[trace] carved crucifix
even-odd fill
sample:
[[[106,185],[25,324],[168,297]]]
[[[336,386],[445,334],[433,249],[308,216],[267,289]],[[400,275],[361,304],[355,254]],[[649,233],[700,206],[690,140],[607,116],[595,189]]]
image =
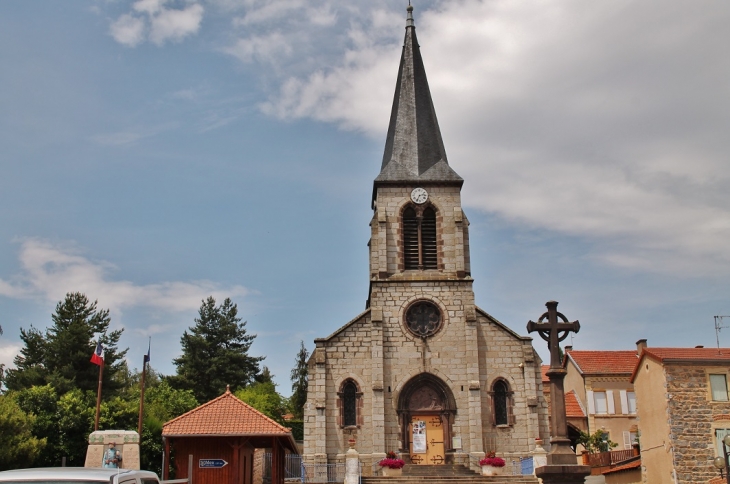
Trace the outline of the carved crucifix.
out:
[[[577,465],[576,455],[570,447],[570,441],[567,436],[567,420],[564,393],[564,379],[567,372],[563,367],[560,354],[559,342],[565,339],[571,331],[577,333],[581,327],[578,321],[569,322],[563,314],[557,311],[558,302],[549,300],[546,304],[548,311],[543,314],[537,322],[529,321],[527,325],[527,333],[538,332],[543,340],[548,342],[551,361],[550,368],[546,373],[550,380],[550,386],[551,400],[550,404],[551,412],[550,424],[551,430],[551,450],[547,457],[548,465]]]

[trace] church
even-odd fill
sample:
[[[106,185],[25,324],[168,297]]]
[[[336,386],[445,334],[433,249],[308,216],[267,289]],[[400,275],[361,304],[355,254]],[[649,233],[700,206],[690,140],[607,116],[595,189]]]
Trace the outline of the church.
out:
[[[389,451],[397,451],[407,464],[433,465],[474,462],[491,450],[506,458],[530,455],[537,437],[549,441],[548,412],[542,390],[541,361],[532,345],[532,338],[518,334],[475,305],[470,260],[469,223],[460,203],[463,180],[449,165],[426,78],[412,13],[409,5],[402,53],[381,169],[373,184],[371,231],[369,245],[369,292],[365,311],[326,337],[315,339],[316,346],[309,361],[309,382],[305,416],[304,459],[310,463],[341,463],[352,439],[363,463],[364,475]]]

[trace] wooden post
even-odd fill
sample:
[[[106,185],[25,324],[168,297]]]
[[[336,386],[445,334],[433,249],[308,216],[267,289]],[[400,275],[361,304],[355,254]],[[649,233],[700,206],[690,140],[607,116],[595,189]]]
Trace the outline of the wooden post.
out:
[[[101,399],[102,383],[104,364],[104,360],[102,360],[102,363],[99,367],[99,374],[98,387],[96,407],[95,422],[95,428],[94,426],[95,431],[99,431],[99,423],[100,407]]]
[[[162,470],[163,480],[169,480],[169,463],[170,443],[170,439],[163,437],[164,443],[164,449],[163,468]]]
[[[192,484],[193,482],[193,455],[189,453],[188,466],[188,484]]]
[[[144,399],[145,387],[145,383],[146,367],[147,359],[146,354],[143,358],[143,370],[141,380],[141,390],[138,421],[138,426],[139,444],[141,449],[141,440],[143,424]]]

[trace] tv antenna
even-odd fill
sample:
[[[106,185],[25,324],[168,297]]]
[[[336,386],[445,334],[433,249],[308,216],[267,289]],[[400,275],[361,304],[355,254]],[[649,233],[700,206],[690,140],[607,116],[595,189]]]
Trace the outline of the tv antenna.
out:
[[[720,348],[719,335],[719,334],[722,328],[723,329],[730,328],[730,326],[723,326],[721,321],[725,318],[730,318],[730,315],[717,315],[719,316],[714,316],[715,327],[717,344],[718,349]]]

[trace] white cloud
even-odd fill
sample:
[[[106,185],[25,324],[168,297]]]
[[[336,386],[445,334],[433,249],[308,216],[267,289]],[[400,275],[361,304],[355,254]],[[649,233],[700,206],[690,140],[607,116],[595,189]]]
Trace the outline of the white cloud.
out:
[[[234,45],[224,48],[224,52],[228,53],[243,62],[249,63],[255,60],[262,62],[273,62],[278,55],[285,55],[290,54],[292,50],[288,42],[280,32],[273,32],[263,36],[259,36],[255,35],[244,39],[238,39]]]
[[[139,0],[132,5],[133,12],[123,14],[110,25],[110,33],[117,42],[132,47],[148,40],[158,45],[162,45],[168,41],[178,42],[191,35],[198,34],[204,13],[204,7],[197,2],[180,9],[165,7],[171,0]]]
[[[83,292],[91,299],[98,300],[101,307],[117,310],[135,307],[145,307],[177,312],[199,309],[200,301],[210,295],[217,299],[222,299],[228,297],[245,296],[250,293],[245,287],[238,285],[223,287],[212,281],[171,281],[140,285],[130,281],[114,280],[111,275],[114,269],[113,265],[104,261],[93,261],[81,255],[76,247],[55,245],[45,240],[31,238],[22,242],[19,256],[22,272],[9,280],[0,280],[0,295],[12,298],[34,298],[54,302],[62,300],[67,292]]]
[[[111,36],[118,42],[129,47],[134,47],[144,40],[145,34],[145,22],[143,19],[135,17],[129,14],[124,14],[111,24],[110,29]]]
[[[189,35],[197,33],[200,27],[204,10],[202,6],[198,4],[194,4],[182,10],[163,9],[151,18],[151,30],[149,38],[154,43],[161,46],[166,40],[179,41]]]
[[[18,355],[22,347],[22,345],[15,343],[4,343],[0,345],[0,365],[5,365],[6,370],[9,367],[14,368],[15,366],[13,363],[15,356]]]
[[[439,2],[434,10],[415,12],[418,35],[450,163],[466,180],[463,199],[470,208],[493,213],[521,227],[555,232],[586,239],[594,249],[592,257],[611,265],[649,271],[689,275],[730,274],[730,209],[725,188],[730,182],[730,166],[727,162],[730,101],[730,65],[722,48],[730,42],[730,33],[718,19],[730,19],[730,6],[710,1],[699,4],[621,1],[605,3],[529,1],[491,2],[467,0],[460,2]],[[308,118],[333,123],[382,139],[387,127],[401,42],[376,43],[377,34],[372,32],[384,18],[374,6],[370,16],[362,15],[348,27],[348,46],[335,66],[285,78],[261,109],[281,119]]]

